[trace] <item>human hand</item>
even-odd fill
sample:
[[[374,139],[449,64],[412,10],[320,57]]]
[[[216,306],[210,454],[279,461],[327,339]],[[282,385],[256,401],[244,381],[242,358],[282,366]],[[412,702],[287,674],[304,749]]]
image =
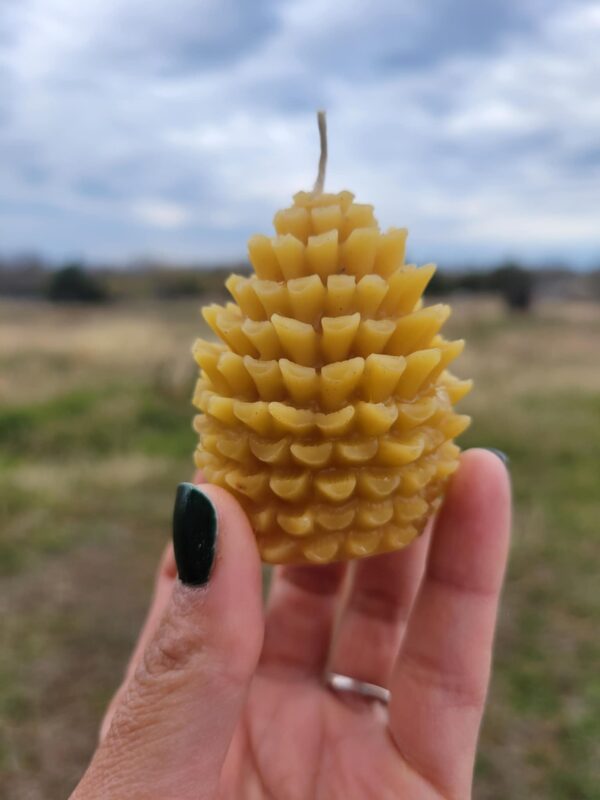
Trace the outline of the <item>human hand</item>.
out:
[[[159,798],[163,800],[361,800],[399,798],[410,800],[465,800],[470,797],[477,739],[488,685],[494,629],[509,540],[511,488],[502,461],[485,450],[466,452],[433,528],[404,551],[347,565],[276,568],[265,615],[262,608],[260,563],[248,521],[236,501],[220,488],[204,485],[200,490],[214,505],[218,519],[216,554],[209,580],[202,586],[184,585],[177,577],[172,548],[167,550],[159,569],[153,602],[125,678],[106,715],[97,752],[71,800]],[[185,558],[176,536],[180,576],[197,584],[208,577],[214,542],[210,504],[194,491],[192,501],[203,517],[198,524],[186,517],[187,534],[207,557]],[[325,687],[323,677],[326,669],[390,688],[390,706],[352,694],[339,694]]]

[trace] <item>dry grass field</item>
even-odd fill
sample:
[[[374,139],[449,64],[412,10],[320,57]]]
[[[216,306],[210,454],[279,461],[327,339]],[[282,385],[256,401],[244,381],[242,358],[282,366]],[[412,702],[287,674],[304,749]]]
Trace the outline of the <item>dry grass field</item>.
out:
[[[188,350],[201,328],[196,303],[174,302],[150,305],[63,309],[39,303],[0,302],[0,796],[17,800],[67,797],[89,757],[102,711],[116,685],[145,609],[156,559],[167,538],[175,484],[191,476],[194,441],[189,400],[195,372]],[[462,405],[475,419],[462,443],[500,448],[510,455],[516,503],[515,536],[496,649],[494,681],[481,744],[475,795],[478,800],[588,800],[600,797],[600,594],[597,587],[597,528],[600,511],[599,469],[600,453],[600,308],[592,304],[542,304],[527,315],[510,316],[494,300],[456,301],[451,333],[465,336],[469,344],[456,372],[476,379],[476,390]]]

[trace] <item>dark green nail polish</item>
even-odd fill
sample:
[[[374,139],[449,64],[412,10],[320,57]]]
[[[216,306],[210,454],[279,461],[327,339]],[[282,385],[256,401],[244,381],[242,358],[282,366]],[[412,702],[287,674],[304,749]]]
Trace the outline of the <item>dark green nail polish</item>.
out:
[[[173,519],[173,542],[175,559],[180,580],[186,585],[195,586],[205,585],[209,580],[216,552],[217,534],[217,515],[215,507],[207,496],[191,483],[181,483],[177,489]]]
[[[509,462],[509,458],[507,454],[500,450],[495,448],[484,448],[494,454],[508,467]]]

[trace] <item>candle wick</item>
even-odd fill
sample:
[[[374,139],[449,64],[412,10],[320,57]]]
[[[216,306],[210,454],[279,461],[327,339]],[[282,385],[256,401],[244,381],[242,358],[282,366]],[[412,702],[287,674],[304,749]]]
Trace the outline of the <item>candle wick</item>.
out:
[[[320,144],[320,156],[319,160],[318,173],[313,190],[313,194],[317,195],[323,192],[328,153],[327,148],[327,137],[326,114],[325,110],[318,110],[317,116]]]

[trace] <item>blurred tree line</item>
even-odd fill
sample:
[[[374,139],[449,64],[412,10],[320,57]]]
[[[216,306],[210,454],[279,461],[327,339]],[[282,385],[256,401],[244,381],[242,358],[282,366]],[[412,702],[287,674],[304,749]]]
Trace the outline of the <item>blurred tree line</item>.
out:
[[[224,294],[224,280],[233,271],[246,274],[250,272],[249,264],[180,267],[147,262],[134,263],[121,268],[86,265],[82,262],[69,262],[59,267],[50,266],[34,256],[26,256],[10,260],[0,260],[0,296],[20,298],[45,299],[55,302],[102,303],[110,301],[148,299],[170,300],[198,296]]]
[[[39,298],[55,302],[100,303],[116,300],[156,299],[169,300],[182,298],[225,295],[224,281],[231,272],[249,274],[250,268],[247,263],[178,267],[148,262],[142,262],[122,268],[92,267],[81,262],[72,262],[53,269],[35,256],[24,256],[10,260],[0,260],[0,296]],[[600,269],[586,273],[576,272],[563,268],[549,268],[529,269],[515,262],[508,262],[493,268],[437,271],[426,292],[431,296],[446,296],[458,293],[500,295],[511,310],[527,312],[537,294],[567,298],[600,299]]]
[[[438,270],[434,276],[428,288],[428,294],[433,295],[448,295],[457,292],[500,294],[509,308],[513,310],[528,311],[533,301],[536,278],[534,272],[515,263],[510,262],[488,271],[442,272]]]

